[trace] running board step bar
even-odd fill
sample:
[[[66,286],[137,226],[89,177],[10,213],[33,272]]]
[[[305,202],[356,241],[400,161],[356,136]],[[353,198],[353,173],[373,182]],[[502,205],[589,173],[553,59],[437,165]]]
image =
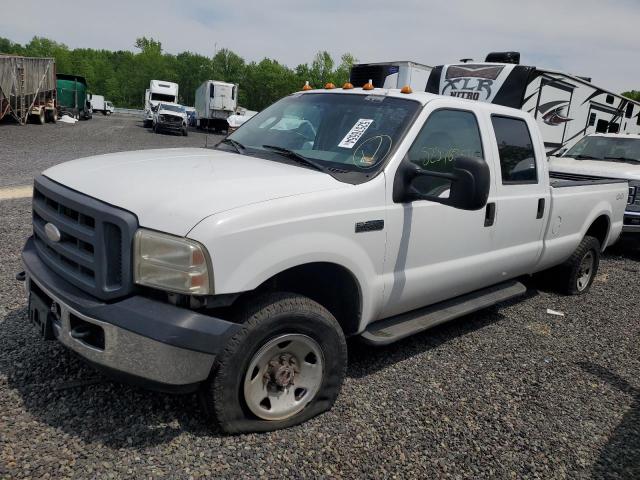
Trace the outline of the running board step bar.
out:
[[[372,323],[360,336],[367,343],[373,345],[386,345],[431,328],[437,325],[525,294],[527,289],[523,284],[517,281],[510,281],[480,290],[446,301]]]

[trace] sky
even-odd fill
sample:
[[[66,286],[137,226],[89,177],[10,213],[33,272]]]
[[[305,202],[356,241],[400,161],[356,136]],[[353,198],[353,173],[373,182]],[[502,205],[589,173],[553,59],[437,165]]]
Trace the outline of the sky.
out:
[[[461,58],[483,59],[489,51],[521,51],[521,63],[591,77],[596,85],[615,91],[640,90],[640,0],[404,0],[400,1],[298,0],[152,0],[47,0],[0,1],[0,36],[25,44],[34,36],[43,36],[63,43],[72,48],[98,48],[114,50],[132,50],[136,38],[144,35],[161,41],[164,51],[171,53],[186,51],[212,56],[217,49],[230,48],[248,61],[269,57],[293,67],[301,63],[311,62],[317,50],[328,50],[337,60],[342,53],[350,52],[361,62],[409,60],[430,65],[456,62]]]

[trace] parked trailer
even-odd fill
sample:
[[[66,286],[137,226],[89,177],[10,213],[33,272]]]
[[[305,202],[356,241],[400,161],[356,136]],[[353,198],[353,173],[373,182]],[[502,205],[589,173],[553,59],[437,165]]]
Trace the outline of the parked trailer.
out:
[[[57,74],[57,85],[58,107],[60,114],[67,113],[75,118],[92,119],[92,112],[89,100],[87,96],[87,83],[84,77],[77,75]]]
[[[523,110],[531,114],[538,122],[548,154],[555,154],[566,150],[586,135],[594,133],[617,133],[640,134],[640,102],[636,102],[592,83],[590,78],[580,77],[557,71],[532,66],[520,65],[520,52],[495,52],[489,54],[484,62],[472,62],[437,66],[432,70],[426,90],[431,93],[489,102]]]
[[[393,62],[367,63],[353,65],[350,73],[350,83],[357,87],[361,87],[370,81],[377,87],[387,88],[401,88],[406,85],[411,85],[415,91],[424,91],[432,68],[431,66],[409,61],[397,61]]]
[[[196,89],[195,96],[195,107],[197,112],[198,122],[198,128],[228,130],[227,118],[234,114],[237,107],[238,99],[238,85],[219,81],[207,80]]]
[[[13,118],[20,124],[25,124],[30,118],[41,125],[47,121],[56,122],[56,75],[55,58],[36,58],[4,55],[0,55],[0,119],[7,115]]]

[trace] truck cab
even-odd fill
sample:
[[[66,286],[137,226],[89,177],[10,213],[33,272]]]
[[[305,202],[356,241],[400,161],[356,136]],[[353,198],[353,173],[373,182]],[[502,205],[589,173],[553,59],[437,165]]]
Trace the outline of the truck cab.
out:
[[[629,188],[625,180],[550,179],[543,141],[534,119],[526,112],[497,105],[395,89],[380,89],[368,84],[363,88],[328,88],[291,94],[254,116],[213,149],[188,148],[116,153],[81,159],[52,167],[34,180],[33,233],[23,251],[31,319],[45,338],[56,339],[99,367],[128,380],[168,391],[198,391],[209,416],[226,432],[267,431],[299,424],[330,408],[339,394],[347,363],[346,337],[357,337],[372,345],[383,345],[525,293],[521,278],[553,269],[552,284],[567,294],[587,294],[597,271],[600,252],[618,239]]]
[[[146,127],[151,126],[153,122],[154,111],[160,102],[169,103],[178,103],[178,84],[176,83],[160,80],[151,80],[149,87],[145,93],[145,107],[143,115],[143,122]]]

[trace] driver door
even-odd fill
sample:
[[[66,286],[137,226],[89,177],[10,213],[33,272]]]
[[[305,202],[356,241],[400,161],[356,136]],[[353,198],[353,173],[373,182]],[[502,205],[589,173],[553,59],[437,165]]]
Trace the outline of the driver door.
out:
[[[466,293],[500,281],[500,269],[493,265],[495,225],[490,221],[492,198],[495,191],[495,171],[490,161],[492,181],[487,208],[476,211],[465,211],[430,201],[420,200],[404,203],[394,203],[392,199],[394,177],[387,178],[388,201],[388,216],[385,296],[386,300],[382,317],[393,316]],[[431,111],[404,158],[425,170],[437,172],[451,172],[454,157],[471,156],[486,159],[490,151],[489,145],[483,145],[481,132],[487,129],[486,120],[470,105],[467,110],[431,107]],[[447,197],[450,180],[432,177],[420,177],[412,185],[422,193]]]

